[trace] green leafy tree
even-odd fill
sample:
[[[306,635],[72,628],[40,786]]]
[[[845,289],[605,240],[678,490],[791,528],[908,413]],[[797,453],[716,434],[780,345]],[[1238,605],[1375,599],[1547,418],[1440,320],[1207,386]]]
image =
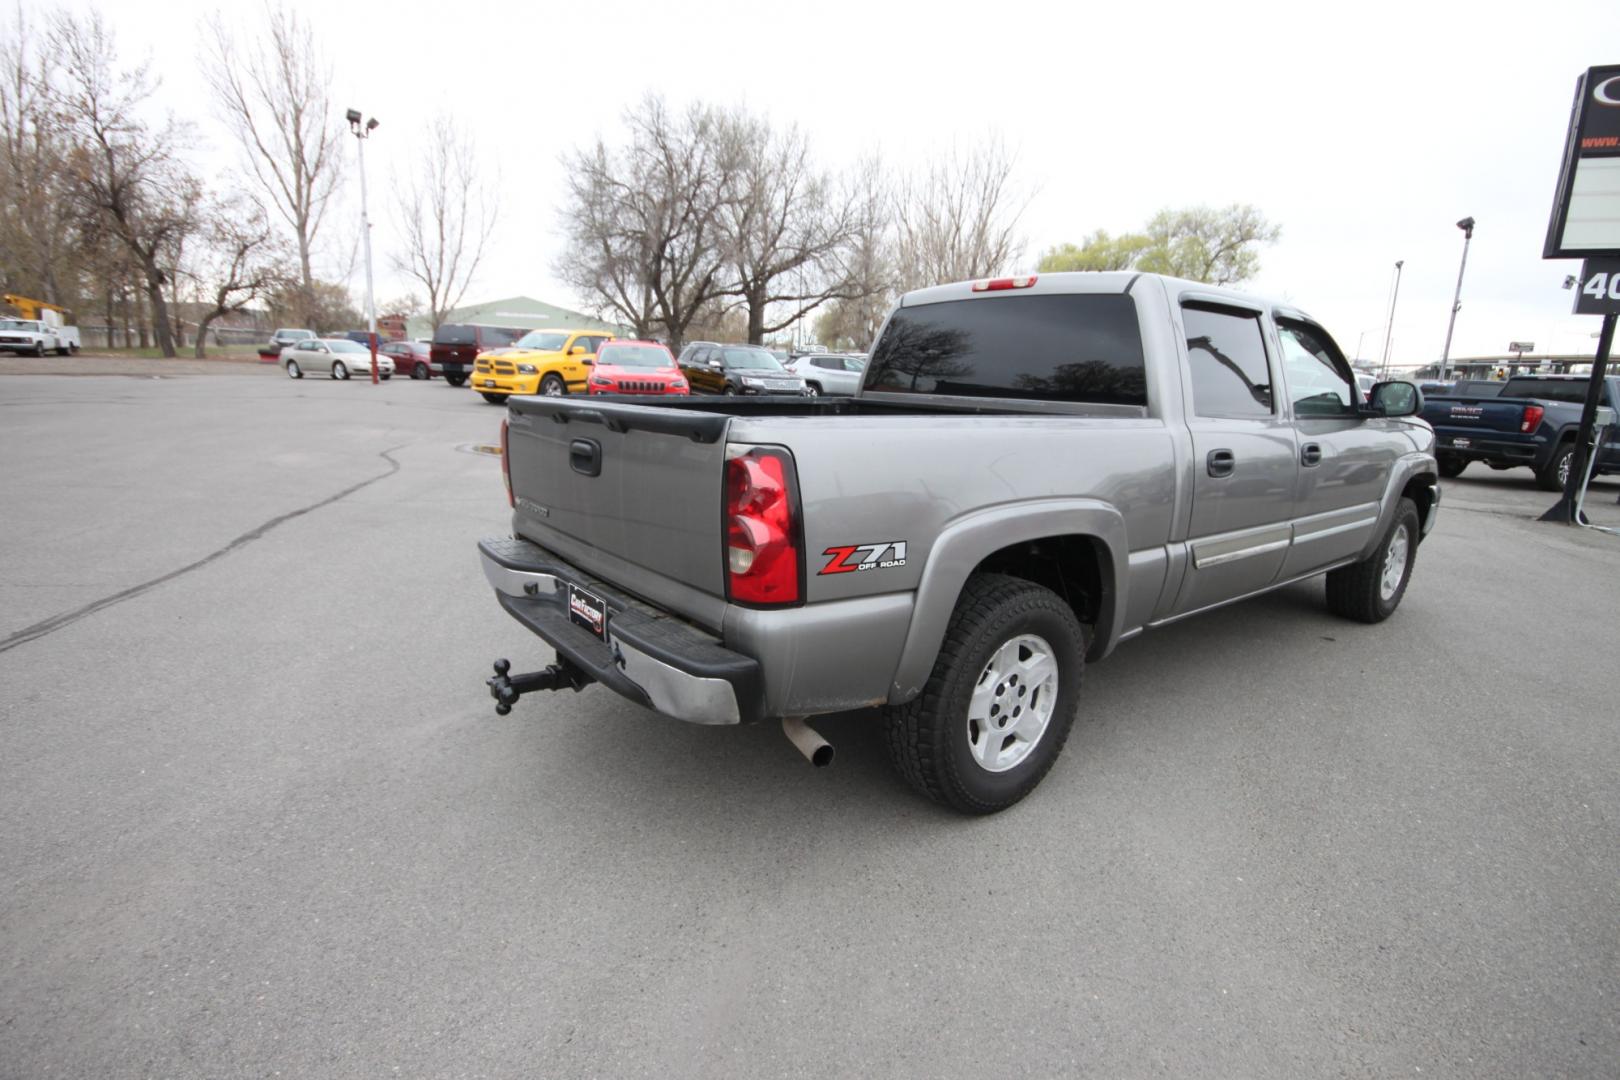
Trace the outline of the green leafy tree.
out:
[[[1217,285],[1236,284],[1252,279],[1259,271],[1259,248],[1278,242],[1281,227],[1269,222],[1258,209],[1245,203],[1221,208],[1199,206],[1178,210],[1164,210],[1155,215],[1141,232],[1111,236],[1103,229],[1088,235],[1079,246],[1067,242],[1048,250],[1039,262],[1041,272],[1131,270],[1164,274]]]
[[[1275,244],[1280,237],[1280,227],[1267,221],[1257,208],[1244,204],[1234,204],[1223,209],[1200,206],[1177,211],[1164,210],[1155,215],[1145,230],[1150,243],[1134,265],[1144,272],[1160,273],[1218,285],[1239,283],[1251,279],[1259,270],[1258,248]]]
[[[1057,245],[1043,254],[1038,266],[1040,272],[1085,271],[1118,271],[1132,268],[1142,253],[1152,242],[1144,234],[1128,233],[1112,238],[1106,230],[1099,229],[1087,236],[1079,246],[1069,243]]]

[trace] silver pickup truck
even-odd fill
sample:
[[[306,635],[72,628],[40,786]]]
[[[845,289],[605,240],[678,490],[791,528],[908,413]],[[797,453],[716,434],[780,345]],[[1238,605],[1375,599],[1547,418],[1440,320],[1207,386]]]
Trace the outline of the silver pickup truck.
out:
[[[1349,618],[1378,623],[1398,607],[1439,504],[1433,430],[1417,417],[1422,395],[1408,382],[1381,383],[1364,398],[1341,351],[1322,327],[1295,308],[1207,285],[1143,274],[1083,272],[943,285],[905,295],[880,331],[859,393],[851,398],[687,398],[650,405],[609,399],[512,397],[502,439],[514,535],[480,542],[484,571],[505,611],[556,649],[555,664],[523,675],[501,660],[488,684],[502,714],[524,693],[603,684],[638,703],[690,723],[732,724],[779,718],[793,742],[819,765],[832,755],[805,717],[878,706],[898,771],[921,793],[966,813],[997,812],[1028,794],[1056,760],[1076,715],[1083,667],[1145,630],[1325,572],[1328,608]]]

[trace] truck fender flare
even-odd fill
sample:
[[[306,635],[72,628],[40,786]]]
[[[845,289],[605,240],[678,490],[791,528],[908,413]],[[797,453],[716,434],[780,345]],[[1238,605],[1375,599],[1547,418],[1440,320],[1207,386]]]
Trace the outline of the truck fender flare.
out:
[[[1370,557],[1381,541],[1395,514],[1402,496],[1407,486],[1415,477],[1426,476],[1431,483],[1438,484],[1438,464],[1433,453],[1424,451],[1406,454],[1397,459],[1391,470],[1390,478],[1382,498],[1377,526],[1373,529],[1361,554],[1362,558]]]
[[[947,523],[929,550],[918,586],[911,620],[889,694],[890,704],[901,704],[917,696],[932,671],[952,613],[969,575],[986,557],[1010,545],[1056,536],[1083,536],[1101,544],[1110,566],[1103,566],[1106,581],[1091,656],[1102,656],[1119,638],[1125,607],[1117,593],[1128,580],[1128,545],[1124,518],[1114,506],[1095,499],[1047,499],[999,505],[965,515]]]

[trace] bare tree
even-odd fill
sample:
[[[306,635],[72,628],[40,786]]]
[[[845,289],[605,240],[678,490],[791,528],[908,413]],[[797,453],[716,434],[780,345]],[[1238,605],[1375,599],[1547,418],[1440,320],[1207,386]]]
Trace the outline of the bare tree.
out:
[[[896,200],[900,286],[906,289],[987,276],[1006,271],[1022,252],[1022,240],[1016,235],[1017,224],[1030,200],[1013,185],[1014,159],[997,137],[965,153],[956,150],[908,178],[902,185]]]
[[[840,188],[826,172],[815,167],[807,138],[795,126],[781,132],[773,131],[768,122],[739,112],[727,118],[725,136],[734,142],[730,152],[737,165],[732,178],[732,194],[721,206],[731,279],[724,292],[738,297],[747,314],[747,341],[761,345],[766,334],[780,332],[829,300],[852,298],[852,280],[840,272],[839,256],[857,229],[857,194]]]
[[[393,258],[396,269],[419,282],[425,291],[427,309],[435,329],[460,302],[475,275],[496,221],[498,180],[488,187],[483,185],[472,139],[458,133],[457,125],[447,116],[440,116],[432,125],[427,153],[422,157],[414,179],[395,188],[395,198],[404,235],[405,252]]]
[[[106,230],[134,258],[145,290],[158,346],[167,358],[176,355],[163,288],[172,269],[164,264],[163,253],[175,246],[180,236],[194,228],[202,188],[172,154],[184,131],[171,119],[153,131],[139,115],[157,85],[145,63],[125,72],[118,69],[114,39],[98,12],[79,18],[60,12],[53,21],[53,44],[61,53],[60,84],[53,96],[64,123],[68,148],[66,175],[70,199],[86,220]]]
[[[0,174],[8,191],[0,206],[0,274],[8,291],[20,291],[59,304],[69,301],[64,273],[70,235],[62,186],[62,124],[52,105],[50,75],[56,65],[51,41],[37,42],[19,6],[15,23],[0,30]]]
[[[643,337],[661,333],[677,351],[695,321],[714,317],[716,301],[727,291],[726,233],[722,215],[732,194],[732,180],[738,169],[735,140],[726,138],[724,118],[711,108],[696,103],[679,115],[672,114],[659,96],[649,96],[625,115],[629,144],[612,151],[602,142],[564,158],[571,188],[562,213],[567,246],[557,272],[601,311],[631,323]]]
[[[342,168],[341,140],[344,132],[328,98],[332,72],[310,25],[286,7],[270,4],[265,7],[265,27],[250,46],[238,47],[220,14],[208,20],[209,62],[202,67],[258,184],[296,239],[302,289],[313,295],[316,289],[311,255]]]
[[[264,298],[286,280],[281,268],[284,256],[262,206],[239,197],[212,208],[206,234],[207,252],[198,280],[209,307],[199,318],[194,356],[205,359],[207,332],[217,319],[242,311],[255,301]]]
[[[870,347],[893,302],[898,273],[891,184],[880,159],[874,156],[859,163],[844,181],[850,200],[852,220],[848,238],[837,254],[837,272],[842,282],[839,292],[825,308],[815,324],[816,340],[833,347],[866,349]]]

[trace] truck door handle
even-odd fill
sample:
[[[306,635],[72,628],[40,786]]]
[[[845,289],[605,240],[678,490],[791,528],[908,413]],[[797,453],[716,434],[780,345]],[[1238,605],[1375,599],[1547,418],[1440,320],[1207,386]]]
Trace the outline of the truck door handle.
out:
[[[1315,443],[1307,443],[1301,447],[1301,464],[1306,467],[1313,467],[1319,464],[1322,458],[1322,453],[1320,445]]]
[[[1206,459],[1206,463],[1208,475],[1215,478],[1230,476],[1235,470],[1235,454],[1229,449],[1217,449],[1209,452]]]
[[[584,475],[594,477],[600,475],[601,467],[601,446],[595,440],[582,438],[572,440],[570,444],[570,463],[573,470]]]

